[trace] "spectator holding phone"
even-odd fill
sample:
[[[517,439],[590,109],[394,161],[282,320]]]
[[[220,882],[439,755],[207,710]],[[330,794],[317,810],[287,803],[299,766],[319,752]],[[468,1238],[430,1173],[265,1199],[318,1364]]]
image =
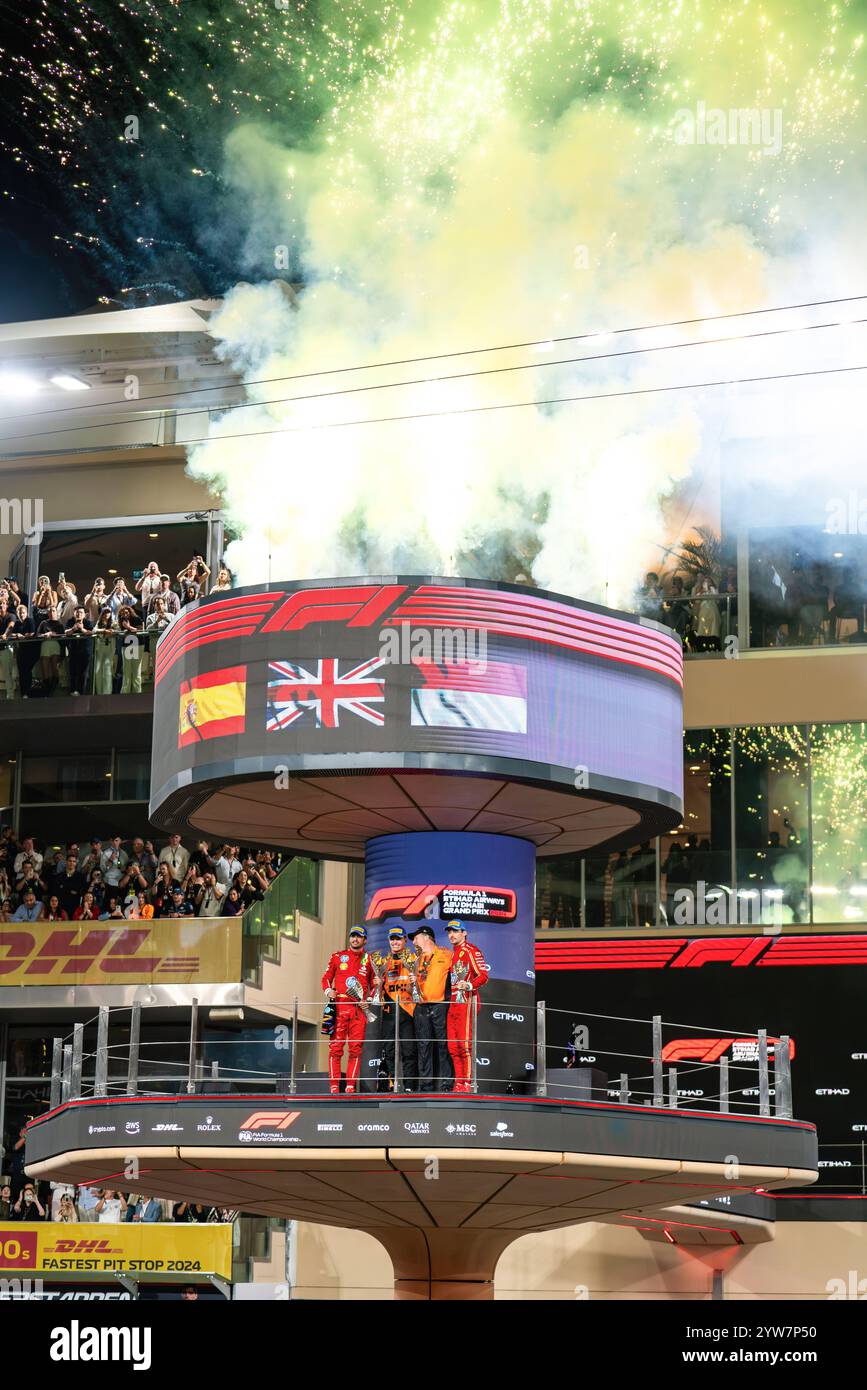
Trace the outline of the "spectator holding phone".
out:
[[[57,596],[55,591],[51,589],[50,580],[47,575],[39,576],[37,590],[32,599],[32,607],[34,614],[38,613],[43,617],[51,607],[56,607],[57,601]]]
[[[75,921],[94,921],[99,919],[99,908],[92,891],[88,890],[83,893],[80,905],[73,911],[72,918]]]
[[[12,1210],[12,1220],[30,1222],[46,1219],[46,1210],[39,1200],[33,1183],[27,1180]]]
[[[160,593],[161,587],[161,579],[159,567],[155,561],[151,561],[145,568],[140,579],[134,584],[135,592],[141,596],[142,609],[146,609],[152,597]]]
[[[207,590],[207,580],[210,576],[211,571],[205,563],[203,557],[197,554],[182,571],[178,573],[177,580],[183,589],[189,586],[195,586],[196,597],[203,596]]]
[[[95,626],[106,604],[105,583],[104,578],[96,578],[91,590],[85,597],[83,603],[88,620]]]
[[[92,642],[89,637],[93,630],[93,624],[87,616],[85,606],[76,604],[70,620],[66,623],[65,634],[68,639],[67,646],[71,695],[76,696],[85,691],[92,654]]]

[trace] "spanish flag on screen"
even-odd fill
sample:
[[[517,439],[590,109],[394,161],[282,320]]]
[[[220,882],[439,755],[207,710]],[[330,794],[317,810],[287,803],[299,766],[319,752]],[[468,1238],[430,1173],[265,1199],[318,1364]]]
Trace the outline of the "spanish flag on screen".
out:
[[[218,670],[183,681],[180,688],[178,747],[181,748],[200,741],[245,732],[246,666],[237,666]]]

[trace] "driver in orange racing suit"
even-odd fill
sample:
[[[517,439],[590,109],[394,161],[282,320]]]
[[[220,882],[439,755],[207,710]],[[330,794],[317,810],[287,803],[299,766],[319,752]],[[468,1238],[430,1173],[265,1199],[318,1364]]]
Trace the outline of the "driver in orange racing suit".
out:
[[[452,952],[451,970],[452,974],[452,989],[447,1021],[448,1049],[453,1063],[455,1075],[454,1093],[470,1093],[472,1073],[471,1054],[473,1013],[479,1013],[479,989],[487,982],[489,975],[487,964],[480,949],[468,941],[466,929],[460,921],[455,920],[448,923],[446,929]],[[456,965],[467,969],[462,982],[462,990],[458,990],[454,974]]]
[[[322,978],[322,987],[328,1000],[335,1001],[335,1022],[330,1044],[328,1064],[330,1092],[335,1095],[340,1093],[341,1069],[344,1045],[348,1043],[348,1056],[345,1093],[349,1095],[357,1092],[362,1051],[366,1032],[367,1018],[362,1007],[347,990],[348,982],[354,977],[360,985],[363,999],[367,999],[375,988],[376,980],[373,965],[365,948],[367,933],[363,926],[352,926],[349,935],[349,948],[332,954]]]

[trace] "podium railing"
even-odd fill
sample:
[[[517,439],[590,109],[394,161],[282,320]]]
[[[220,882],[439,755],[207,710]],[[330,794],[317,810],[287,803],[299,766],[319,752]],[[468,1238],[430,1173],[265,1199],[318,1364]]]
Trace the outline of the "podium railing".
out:
[[[623,1106],[792,1118],[792,1042],[786,1034],[771,1039],[766,1030],[722,1029],[651,1018],[602,1015],[583,1010],[553,1009],[541,1000],[528,1010],[486,999],[471,1014],[469,1091],[476,1095],[494,1092],[566,1101],[578,1100]],[[52,1041],[51,1107],[79,1098],[205,1095],[273,1091],[275,1095],[296,1095],[323,1089],[323,1072],[310,1065],[318,1048],[322,1055],[329,1039],[300,1038],[298,1022],[302,1002],[296,997],[289,1006],[290,1021],[276,1023],[263,1038],[213,1036],[203,1030],[198,1002],[192,1002],[188,1026],[172,1040],[156,1039],[143,1032],[142,1006],[101,1008],[92,1019],[75,1024],[72,1033]],[[420,1085],[419,1069],[403,1060],[421,1040],[401,1034],[401,1007],[383,1017],[383,1005],[364,1002],[371,1016],[365,1041],[381,1043],[374,1089],[360,1080],[361,1093],[387,1098],[413,1093]],[[449,1094],[453,1083],[446,1042],[430,1041],[435,1093]],[[245,1064],[240,1049],[248,1056],[261,1048],[262,1066]],[[321,1007],[322,1000],[305,1003],[306,1010]],[[425,1092],[430,1092],[430,1076],[424,1075]]]

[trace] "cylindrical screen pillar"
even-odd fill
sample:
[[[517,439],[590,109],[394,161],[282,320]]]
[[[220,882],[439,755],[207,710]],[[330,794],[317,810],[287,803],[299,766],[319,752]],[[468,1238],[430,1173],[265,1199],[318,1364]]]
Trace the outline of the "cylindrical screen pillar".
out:
[[[409,932],[423,922],[434,929],[437,945],[449,950],[446,923],[456,918],[466,925],[469,941],[483,951],[491,977],[481,992],[482,1007],[478,1018],[477,1071],[479,1093],[523,1092],[533,1083],[533,1051],[535,846],[518,838],[471,832],[421,832],[378,837],[367,842],[365,864],[365,907],[369,951],[384,954],[388,951],[388,929],[399,923]],[[373,1028],[365,1050],[363,1073],[370,1089],[374,1089],[381,1062]]]

